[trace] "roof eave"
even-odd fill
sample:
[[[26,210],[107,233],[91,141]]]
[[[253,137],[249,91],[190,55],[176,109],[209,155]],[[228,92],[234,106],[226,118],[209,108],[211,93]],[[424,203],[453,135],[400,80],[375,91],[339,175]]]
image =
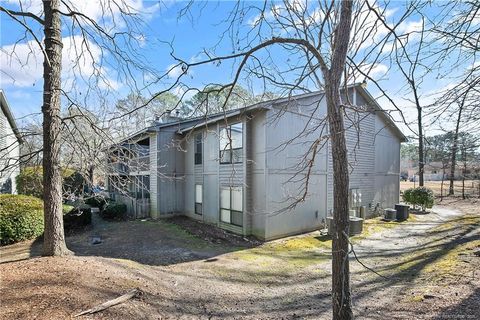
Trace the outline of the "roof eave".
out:
[[[7,103],[6,97],[3,91],[4,90],[0,90],[0,96],[1,100],[0,102],[1,108],[7,119],[16,137],[19,144],[23,144],[24,140],[22,136],[19,131],[12,113],[11,113],[8,102]]]

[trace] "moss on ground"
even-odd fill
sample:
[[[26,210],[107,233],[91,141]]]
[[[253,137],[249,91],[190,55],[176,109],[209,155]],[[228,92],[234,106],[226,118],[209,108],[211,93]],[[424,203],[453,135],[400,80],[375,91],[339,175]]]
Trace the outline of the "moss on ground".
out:
[[[471,255],[473,249],[480,247],[480,240],[473,240],[468,242],[462,243],[463,237],[457,238],[452,242],[447,242],[447,239],[443,233],[451,231],[460,234],[467,232],[480,226],[480,216],[476,215],[468,215],[445,222],[428,231],[429,234],[437,234],[436,240],[432,241],[429,245],[422,248],[412,253],[401,255],[399,258],[401,262],[397,264],[395,268],[392,268],[392,274],[402,274],[402,272],[411,273],[411,272],[428,277],[433,282],[443,279],[446,276],[451,276],[457,274],[461,274],[460,269],[462,265],[462,258]]]
[[[430,233],[446,232],[457,228],[460,226],[466,226],[470,225],[475,226],[480,226],[480,216],[478,215],[466,215],[461,217],[453,219],[452,219],[445,223],[443,223],[431,229]]]
[[[317,264],[323,260],[331,258],[332,241],[330,236],[323,236],[318,232],[313,232],[305,235],[291,237],[266,243],[261,246],[255,248],[244,250],[234,253],[233,258],[239,260],[249,263],[255,263],[262,266],[273,266],[285,268],[290,266],[301,267],[299,268],[308,267]],[[365,220],[363,233],[350,238],[352,242],[357,242],[369,237],[374,234],[399,226],[401,222],[387,222],[379,218]],[[411,215],[407,222],[414,222],[416,217]]]
[[[363,233],[350,237],[351,241],[354,243],[367,238],[373,235],[381,232],[385,230],[389,230],[407,222],[413,222],[417,221],[417,217],[414,215],[410,215],[408,220],[402,222],[390,221],[386,221],[379,217],[368,219],[364,221],[363,229]]]
[[[472,250],[476,248],[480,247],[480,240],[475,240],[467,243],[461,244],[450,250],[438,260],[430,264],[425,267],[425,272],[430,273],[436,273],[440,275],[449,274],[455,272],[460,265],[461,259],[462,256],[471,254]]]

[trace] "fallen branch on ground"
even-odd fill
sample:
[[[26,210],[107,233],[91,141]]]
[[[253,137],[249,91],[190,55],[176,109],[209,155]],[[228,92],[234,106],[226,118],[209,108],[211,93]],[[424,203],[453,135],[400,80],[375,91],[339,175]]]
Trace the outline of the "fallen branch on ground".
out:
[[[137,288],[136,288],[114,299],[105,302],[97,306],[87,310],[81,312],[75,315],[74,317],[78,317],[83,315],[96,313],[100,311],[104,310],[112,306],[117,305],[126,301],[140,294],[141,290]]]

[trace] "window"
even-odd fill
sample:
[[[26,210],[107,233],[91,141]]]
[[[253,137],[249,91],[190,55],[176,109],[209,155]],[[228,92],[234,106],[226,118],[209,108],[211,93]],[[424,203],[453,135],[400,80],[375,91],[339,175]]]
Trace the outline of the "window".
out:
[[[238,226],[243,226],[243,191],[241,187],[222,187],[220,190],[220,221]]]
[[[222,128],[220,132],[220,163],[224,164],[235,163],[240,163],[241,161],[243,146],[243,123],[238,123],[236,124]]]
[[[203,193],[202,185],[198,184],[196,184],[195,187],[195,214],[202,215]]]
[[[129,191],[131,196],[136,199],[149,199],[150,197],[150,176],[146,175],[142,176],[130,176],[129,187]]]
[[[200,164],[202,164],[202,133],[199,133],[195,135],[195,140],[194,138],[195,144],[194,149],[195,147],[194,154],[194,161],[195,165]]]

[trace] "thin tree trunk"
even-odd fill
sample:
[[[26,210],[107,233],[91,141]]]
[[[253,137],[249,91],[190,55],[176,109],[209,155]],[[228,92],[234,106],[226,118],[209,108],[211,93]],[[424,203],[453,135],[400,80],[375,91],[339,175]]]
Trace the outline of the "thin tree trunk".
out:
[[[459,111],[456,123],[456,126],[453,139],[453,142],[451,158],[450,177],[449,176],[450,181],[449,190],[449,195],[454,195],[454,180],[456,161],[456,156],[458,148],[458,139],[460,123],[461,118],[465,99],[466,96],[464,96],[459,106]]]
[[[349,221],[348,198],[349,181],[347,149],[345,138],[343,114],[344,110],[341,100],[340,87],[345,66],[350,36],[353,1],[343,1],[341,5],[340,20],[334,34],[334,50],[330,70],[324,73],[326,99],[332,152],[333,170],[334,218],[332,240],[332,290],[333,320],[346,320],[353,319],[351,300],[349,261],[348,257],[349,247]]]
[[[94,173],[95,167],[93,164],[89,166],[88,171],[88,176],[89,192],[91,192],[93,191],[94,183]]]
[[[61,20],[58,11],[60,0],[43,1],[45,20],[44,30],[45,40],[45,49],[47,56],[44,60],[44,88],[42,114],[43,112],[43,175],[44,197],[44,213],[45,217],[44,222],[45,229],[44,234],[43,254],[49,256],[59,256],[71,253],[66,247],[64,233],[62,205],[62,193],[60,161],[59,153],[60,149],[60,132],[61,128],[60,111],[61,102],[60,98],[61,80],[62,42],[61,33]]]
[[[445,165],[446,164],[442,163],[442,175],[441,186],[441,190],[440,201],[443,201],[443,193],[444,185],[445,169]]]
[[[349,244],[348,240],[349,230],[348,195],[349,184],[347,151],[344,130],[342,110],[340,110],[340,103],[338,87],[330,87],[328,84],[325,89],[326,94],[327,106],[329,110],[329,122],[332,150],[333,172],[334,216],[334,225],[332,239],[332,289],[333,311],[333,319],[352,319],[353,315],[351,307],[349,262],[348,257]]]
[[[418,125],[419,147],[419,170],[418,175],[419,173],[419,186],[422,187],[424,186],[424,167],[425,163],[424,154],[424,139],[423,134],[422,113],[422,108],[419,103],[418,97],[417,96],[415,88],[414,90],[415,98],[417,102],[417,117]]]
[[[465,199],[466,199],[465,192],[465,179],[467,163],[466,152],[467,154],[466,149],[462,149],[463,162],[462,179],[462,198]]]

